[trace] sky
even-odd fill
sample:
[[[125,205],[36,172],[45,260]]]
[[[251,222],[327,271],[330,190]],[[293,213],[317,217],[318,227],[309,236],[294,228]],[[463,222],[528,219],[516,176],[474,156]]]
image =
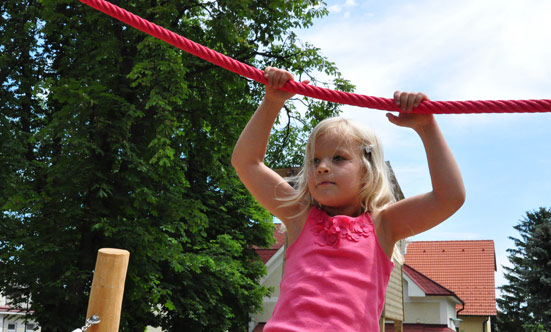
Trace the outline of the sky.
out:
[[[322,54],[337,65],[343,76],[356,86],[356,93],[374,96],[391,98],[394,91],[423,91],[434,101],[468,100],[551,99],[551,45],[549,41],[551,1],[475,0],[450,1],[446,0],[422,0],[410,1],[388,0],[326,0],[330,14],[314,21],[313,27],[297,31],[299,38],[320,48]],[[435,228],[410,238],[411,241],[440,240],[494,240],[497,265],[496,286],[504,285],[502,265],[509,265],[506,250],[515,246],[509,236],[518,237],[518,232],[513,227],[530,211],[542,207],[551,208],[551,113],[526,114],[490,114],[436,115],[437,120],[462,172],[467,194],[466,202],[456,214]],[[364,123],[376,132],[382,141],[386,160],[390,161],[405,197],[429,191],[431,187],[427,163],[421,140],[413,130],[395,126],[388,122],[383,111],[344,105],[342,116]]]

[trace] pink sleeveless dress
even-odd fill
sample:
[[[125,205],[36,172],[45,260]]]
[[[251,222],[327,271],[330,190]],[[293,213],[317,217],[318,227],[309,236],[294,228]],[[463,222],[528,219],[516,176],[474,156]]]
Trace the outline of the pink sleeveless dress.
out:
[[[375,332],[379,330],[378,322],[383,308],[385,291],[394,265],[385,254],[378,241],[373,223],[368,212],[357,217],[339,216],[331,217],[317,207],[312,207],[299,237],[287,250],[283,276],[280,286],[280,295],[271,318],[264,327],[264,332],[327,332],[331,331],[346,332]]]

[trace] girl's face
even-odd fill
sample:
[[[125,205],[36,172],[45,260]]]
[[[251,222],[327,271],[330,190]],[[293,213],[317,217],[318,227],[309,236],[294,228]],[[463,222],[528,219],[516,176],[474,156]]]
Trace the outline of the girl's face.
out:
[[[361,214],[362,209],[360,197],[361,180],[364,170],[360,158],[359,147],[353,143],[348,143],[336,134],[332,133],[325,133],[317,137],[314,148],[314,155],[310,158],[311,165],[308,171],[308,188],[311,195],[317,202],[323,206],[323,210],[331,215],[343,215],[356,216]]]

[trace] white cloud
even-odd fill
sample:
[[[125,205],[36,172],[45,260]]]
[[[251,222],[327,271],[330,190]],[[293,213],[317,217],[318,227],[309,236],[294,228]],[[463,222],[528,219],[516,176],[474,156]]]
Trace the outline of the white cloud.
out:
[[[366,5],[358,6],[355,1],[339,3],[331,7],[341,13],[317,25],[315,30],[300,32],[302,38],[321,48],[323,54],[336,63],[344,76],[357,86],[356,93],[380,97],[391,97],[394,90],[415,91],[424,91],[434,100],[536,99],[541,98],[550,98],[551,84],[551,43],[547,43],[547,34],[551,29],[551,21],[545,18],[551,11],[551,2],[541,1],[486,1],[470,0],[455,2],[428,0],[405,6],[403,2],[366,19],[365,15],[377,10]],[[395,127],[386,120],[384,111],[345,107],[343,115],[364,122],[372,127],[383,141],[386,150],[418,147],[419,142],[410,136],[406,129]],[[492,127],[496,131],[515,124],[521,119],[535,117],[529,114],[479,114],[475,115],[446,115],[437,117],[444,132],[475,130],[479,132]],[[355,16],[346,19],[341,11],[353,7]]]
[[[345,10],[345,11],[353,7],[356,7],[357,5],[356,1],[354,0],[347,0],[343,3],[341,3],[329,6],[328,7],[329,12],[334,13],[339,13]]]
[[[542,93],[549,91],[551,68],[548,60],[551,55],[551,44],[545,42],[547,32],[551,30],[551,21],[544,18],[551,10],[551,2],[482,1],[471,0],[453,3],[437,1],[418,2],[410,6],[404,5],[388,10],[388,14],[379,19],[361,20],[333,20],[331,24],[324,24],[311,33],[305,32],[304,37],[317,46],[342,69],[346,77],[358,86],[358,92],[373,95],[387,96],[395,89],[428,89],[433,98],[444,100],[541,98]],[[355,2],[331,6],[336,11],[341,11],[348,6],[354,6]],[[411,82],[422,82],[423,86],[412,86]]]

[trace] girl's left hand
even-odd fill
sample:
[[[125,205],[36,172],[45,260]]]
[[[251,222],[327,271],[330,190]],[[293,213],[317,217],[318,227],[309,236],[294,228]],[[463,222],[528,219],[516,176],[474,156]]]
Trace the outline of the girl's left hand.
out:
[[[431,114],[427,114],[411,113],[411,110],[415,107],[419,106],[422,102],[429,99],[424,93],[406,92],[394,91],[394,103],[401,108],[401,112],[396,116],[390,113],[387,113],[387,117],[391,123],[399,126],[408,127],[417,130],[433,122],[435,117]]]
[[[282,69],[271,67],[267,67],[264,71],[264,76],[268,81],[265,87],[266,93],[265,98],[279,101],[284,102],[295,95],[295,93],[279,90],[281,88],[290,80],[294,79],[293,75],[287,71]],[[301,83],[309,84],[310,80],[306,80]]]

